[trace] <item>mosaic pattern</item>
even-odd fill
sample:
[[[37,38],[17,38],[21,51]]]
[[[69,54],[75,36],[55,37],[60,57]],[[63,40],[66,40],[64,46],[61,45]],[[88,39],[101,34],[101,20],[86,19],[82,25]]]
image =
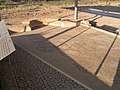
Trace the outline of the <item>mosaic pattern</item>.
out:
[[[1,85],[3,89],[8,90],[16,90],[16,88],[20,90],[53,90],[89,90],[84,87],[85,86],[80,85],[74,81],[64,75],[52,68],[48,65],[44,63],[39,59],[36,58],[27,52],[22,49],[21,49],[17,47],[17,49],[15,53],[5,59],[0,63],[1,65],[0,70],[4,70],[4,72],[1,72]],[[4,73],[8,72],[7,73],[7,74]],[[14,75],[11,75],[12,74]],[[7,81],[8,80],[10,81]]]

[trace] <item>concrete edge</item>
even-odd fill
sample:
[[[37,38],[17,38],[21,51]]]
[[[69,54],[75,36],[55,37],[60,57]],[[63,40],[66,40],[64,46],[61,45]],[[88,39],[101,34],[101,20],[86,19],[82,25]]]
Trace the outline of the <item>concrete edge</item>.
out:
[[[91,28],[97,31],[102,32],[106,34],[113,35],[111,36],[116,36],[116,34],[109,32],[103,30],[95,27],[91,26]],[[86,27],[90,27],[90,25],[82,24],[81,25]],[[120,35],[118,35],[118,38],[120,38]]]
[[[39,59],[43,62],[51,67],[61,73],[67,77],[71,79],[77,83],[81,85],[89,90],[94,90],[92,89],[79,81],[70,76],[61,70],[57,68],[51,64],[47,62],[41,58],[29,51],[23,47],[19,45],[15,42],[13,43],[15,44],[19,47],[26,51],[30,54]]]

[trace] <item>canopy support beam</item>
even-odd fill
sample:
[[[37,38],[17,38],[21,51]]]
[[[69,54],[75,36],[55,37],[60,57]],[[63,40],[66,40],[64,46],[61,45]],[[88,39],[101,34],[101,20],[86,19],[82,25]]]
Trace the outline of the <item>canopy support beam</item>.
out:
[[[74,10],[75,8],[74,20],[77,20],[78,18],[78,0],[75,0],[75,6]]]

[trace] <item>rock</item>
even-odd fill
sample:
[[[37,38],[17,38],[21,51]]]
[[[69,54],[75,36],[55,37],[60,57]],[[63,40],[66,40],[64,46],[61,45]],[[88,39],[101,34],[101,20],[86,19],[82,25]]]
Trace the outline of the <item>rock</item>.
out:
[[[25,26],[25,32],[31,31],[31,27],[29,26]]]

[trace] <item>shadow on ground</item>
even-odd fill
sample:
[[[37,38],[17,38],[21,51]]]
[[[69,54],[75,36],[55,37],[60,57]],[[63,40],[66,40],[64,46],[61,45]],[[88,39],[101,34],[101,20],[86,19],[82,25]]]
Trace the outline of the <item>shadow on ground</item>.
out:
[[[119,59],[118,67],[117,67],[117,71],[113,81],[113,85],[112,85],[112,88],[114,88],[114,90],[120,90],[119,84],[120,85],[120,59]],[[119,87],[119,88],[118,88]]]
[[[35,20],[31,20],[29,24],[29,25],[33,31],[34,30],[47,26],[45,24],[44,25],[42,21]]]
[[[101,26],[100,27],[98,26],[94,26],[96,27],[109,32],[116,34],[117,32],[116,31],[120,28],[117,28],[112,26],[106,25]]]

